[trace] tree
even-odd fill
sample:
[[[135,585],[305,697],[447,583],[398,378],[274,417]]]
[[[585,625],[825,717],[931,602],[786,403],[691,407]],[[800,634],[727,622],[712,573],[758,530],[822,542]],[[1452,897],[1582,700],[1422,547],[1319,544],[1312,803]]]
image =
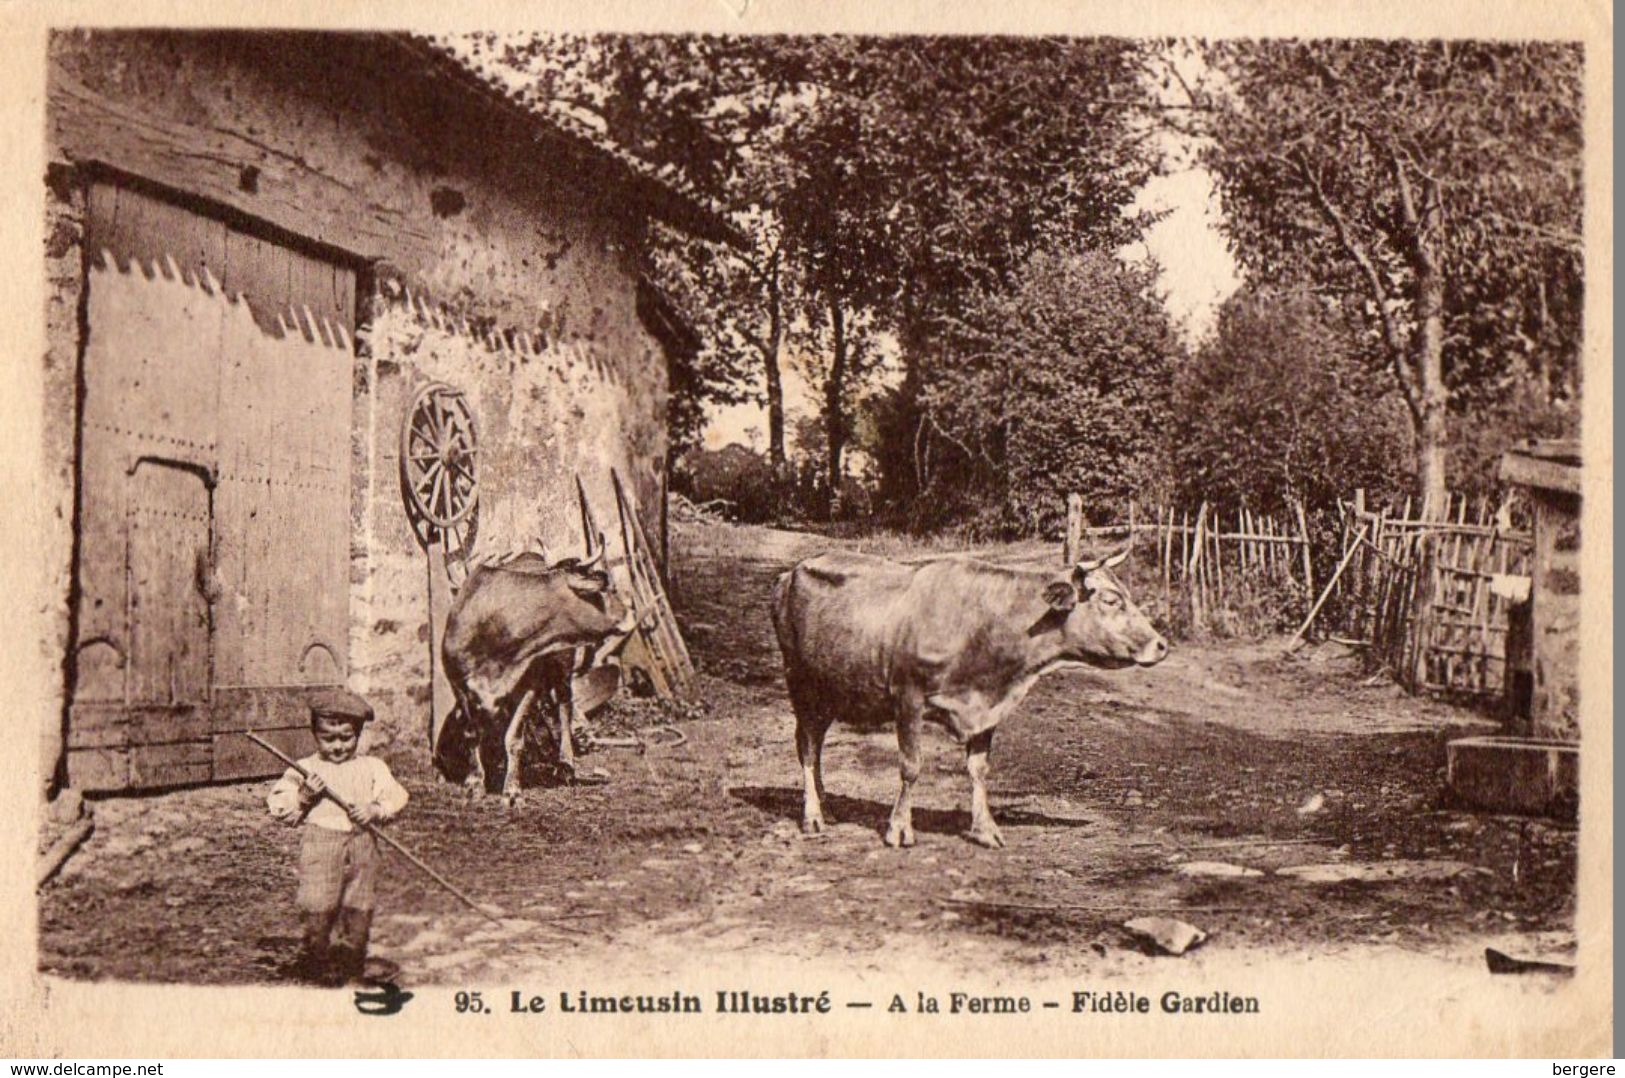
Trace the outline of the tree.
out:
[[[768,458],[775,473],[782,473],[786,467],[785,426],[781,357],[788,331],[790,288],[776,236],[764,228],[747,234],[753,247],[744,253],[662,230],[649,255],[653,274],[674,298],[701,343],[696,356],[671,384],[675,407],[680,406],[684,414],[702,418],[705,403],[737,404],[753,398],[751,386],[760,375],[768,412]]]
[[[792,119],[805,78],[794,50],[776,38],[633,35],[487,35],[473,38],[478,49],[511,72],[547,107],[568,109],[576,119],[601,128],[609,141],[654,165],[729,215],[748,243],[744,249],[725,248],[658,227],[651,236],[649,270],[699,333],[701,346],[674,382],[676,414],[699,416],[706,402],[739,403],[752,366],[760,371],[768,412],[769,458],[777,474],[785,469],[785,425],[781,363],[792,280],[772,202],[785,181],[783,155],[776,150],[786,124]]]
[[[1166,468],[1176,492],[1189,504],[1205,500],[1221,511],[1289,512],[1294,505],[1325,509],[1359,486],[1379,494],[1399,487],[1411,477],[1403,464],[1411,440],[1405,408],[1389,379],[1365,359],[1360,328],[1307,292],[1251,288],[1235,293],[1220,310],[1214,331],[1174,380],[1172,412],[1179,436],[1166,442]]]
[[[975,296],[955,324],[952,348],[959,361],[939,371],[924,389],[925,405],[950,458],[937,466],[928,480],[933,500],[971,501],[996,514],[1003,530],[1029,533],[1053,531],[1059,523],[1067,493],[1080,492],[1091,506],[1123,505],[1153,479],[1157,446],[1167,437],[1167,388],[1181,350],[1166,310],[1154,292],[1155,267],[1129,266],[1105,253],[1046,248],[1025,262],[1009,290],[988,289]]]
[[[1223,42],[1207,48],[1207,62],[1223,79],[1219,91],[1193,90],[1193,103],[1210,142],[1204,160],[1219,178],[1229,233],[1242,263],[1260,281],[1306,279],[1362,316],[1405,403],[1416,437],[1420,494],[1433,513],[1446,507],[1448,410],[1467,408],[1527,376],[1535,376],[1555,399],[1576,393],[1581,305],[1581,51],[1566,44],[1348,40]]]
[[[832,493],[830,512],[837,512],[846,474],[844,453],[855,435],[861,394],[879,368],[883,357],[878,332],[878,319],[873,309],[851,303],[832,289],[821,296],[811,298],[800,321],[797,339],[802,345],[799,369],[809,384],[821,389],[820,418],[823,428],[820,440],[825,484]]]
[[[950,347],[950,321],[971,297],[1005,290],[1026,259],[1043,245],[1064,242],[1113,250],[1137,236],[1148,218],[1124,212],[1158,160],[1143,113],[1142,51],[1135,43],[1111,39],[895,37],[819,39],[806,45],[803,64],[818,92],[816,103],[787,136],[786,154],[797,166],[795,189],[779,204],[788,231],[807,262],[810,290],[822,296],[834,291],[852,312],[867,310],[898,343],[904,368],[904,383],[888,402],[883,485],[897,502],[910,501],[923,487],[922,459],[953,452],[923,392],[938,370],[960,362]]]
[[[724,206],[751,241],[749,251],[717,253],[658,234],[655,271],[679,307],[693,316],[705,341],[681,387],[721,396],[746,355],[762,369],[769,412],[769,455],[782,464],[784,419],[779,378],[780,352],[791,338],[828,350],[813,366],[820,378],[831,485],[837,490],[855,400],[881,333],[899,340],[909,372],[906,396],[917,402],[925,369],[954,360],[942,346],[946,322],[971,292],[1003,288],[1032,250],[1058,236],[1115,248],[1135,236],[1144,221],[1123,212],[1157,160],[1149,130],[1135,107],[1144,97],[1139,46],[1109,39],[898,37],[734,38],[534,37],[494,43],[511,67],[528,72],[541,97],[591,116],[614,142],[667,169]]]

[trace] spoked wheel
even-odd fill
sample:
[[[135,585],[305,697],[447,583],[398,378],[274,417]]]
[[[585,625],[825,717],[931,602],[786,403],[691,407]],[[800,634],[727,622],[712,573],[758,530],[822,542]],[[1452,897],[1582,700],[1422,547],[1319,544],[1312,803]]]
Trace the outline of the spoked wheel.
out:
[[[429,382],[418,388],[402,420],[400,454],[401,485],[407,513],[419,544],[426,549],[433,543],[443,544],[449,572],[455,564],[454,583],[459,583],[473,552],[478,524],[479,478],[477,434],[474,417],[463,392],[442,382]]]

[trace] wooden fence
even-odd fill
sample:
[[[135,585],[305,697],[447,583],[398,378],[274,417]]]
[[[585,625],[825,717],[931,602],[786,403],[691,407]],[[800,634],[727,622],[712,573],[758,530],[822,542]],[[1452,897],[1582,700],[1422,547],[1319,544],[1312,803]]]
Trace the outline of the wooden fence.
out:
[[[1411,690],[1431,690],[1480,696],[1500,695],[1506,686],[1509,634],[1515,631],[1514,606],[1527,597],[1532,536],[1495,520],[1487,504],[1470,514],[1465,498],[1457,505],[1454,520],[1432,521],[1410,518],[1408,506],[1396,514],[1367,510],[1359,500],[1343,508],[1343,553],[1350,563],[1337,584],[1335,626],[1349,637],[1370,647],[1370,653]]]
[[[1128,521],[1091,527],[1084,520],[1080,498],[1069,497],[1066,559],[1075,561],[1085,539],[1100,545],[1129,540],[1137,600],[1144,602],[1159,593],[1166,616],[1192,629],[1228,632],[1266,631],[1274,626],[1261,623],[1279,618],[1283,600],[1298,604],[1293,612],[1300,616],[1315,593],[1306,519],[1300,506],[1291,522],[1242,510],[1223,519],[1205,503],[1193,511],[1158,505],[1143,511],[1131,503]]]

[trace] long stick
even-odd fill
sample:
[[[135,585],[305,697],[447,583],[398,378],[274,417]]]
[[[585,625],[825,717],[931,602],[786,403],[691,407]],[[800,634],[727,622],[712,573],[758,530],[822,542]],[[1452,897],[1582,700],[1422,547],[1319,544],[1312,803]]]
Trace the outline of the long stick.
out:
[[[361,825],[370,833],[390,846],[416,867],[469,907],[500,926],[501,918],[489,912],[414,855],[395,839],[372,824],[366,823]],[[308,780],[312,775],[297,762],[251,731],[245,731],[244,735],[255,743],[275,756]],[[339,795],[325,786],[322,792],[349,816],[354,809]]]
[[[602,538],[593,517],[582,479],[576,474],[575,479],[577,488],[583,538],[584,557],[590,558],[596,549],[595,544]]]
[[[1013,909],[1046,912],[1070,911],[1148,913],[1152,912],[1195,913],[1218,912],[1247,912],[1251,907],[1241,906],[1205,906],[1145,905],[1134,902],[1111,904],[1073,904],[1069,903],[1049,904],[1000,901],[946,897],[937,900],[946,904],[1002,909]]]
[[[682,693],[677,684],[673,661],[666,652],[665,641],[659,632],[660,610],[646,593],[636,554],[636,543],[618,475],[612,468],[611,473],[628,572],[629,594],[638,623],[637,636],[649,660],[647,671],[660,698],[675,698]]]
[[[1309,536],[1305,510],[1302,500],[1294,501],[1294,506],[1299,526],[1302,543],[1302,559],[1305,576],[1305,595],[1314,594],[1313,572]]]
[[[1290,653],[1303,643],[1304,636],[1313,622],[1321,607],[1327,599],[1357,550],[1366,533],[1366,528],[1363,524],[1359,529],[1354,543],[1345,554],[1333,575],[1303,623],[1290,639],[1285,650]]]
[[[57,840],[41,860],[38,869],[36,887],[42,887],[57,871],[74,851],[92,833],[94,826],[94,818],[87,814]]]

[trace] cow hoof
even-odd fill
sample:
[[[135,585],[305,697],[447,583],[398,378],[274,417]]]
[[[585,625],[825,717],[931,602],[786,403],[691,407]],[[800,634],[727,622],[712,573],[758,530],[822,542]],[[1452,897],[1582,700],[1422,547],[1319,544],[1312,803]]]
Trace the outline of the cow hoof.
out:
[[[915,845],[915,834],[912,826],[902,827],[893,826],[888,828],[884,838],[885,844],[890,847],[897,848],[909,848]]]
[[[1001,832],[997,827],[989,826],[989,827],[968,831],[965,837],[972,842],[990,849],[1004,848],[1007,844]]]
[[[805,817],[801,824],[801,830],[804,835],[811,836],[823,834],[826,826],[826,821],[821,817]]]

